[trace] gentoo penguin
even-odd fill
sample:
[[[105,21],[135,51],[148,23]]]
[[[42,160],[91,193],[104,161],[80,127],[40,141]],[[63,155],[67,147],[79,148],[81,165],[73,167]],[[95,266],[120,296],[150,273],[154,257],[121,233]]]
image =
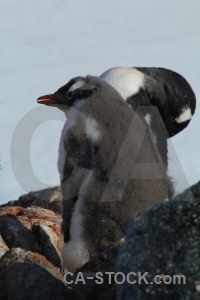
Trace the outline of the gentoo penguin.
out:
[[[134,110],[139,106],[148,106],[150,105],[157,106],[166,127],[169,137],[172,137],[184,129],[189,123],[195,111],[196,103],[195,95],[189,83],[179,74],[170,70],[162,68],[148,67],[150,68],[141,67],[125,68],[120,67],[116,68],[111,68],[99,76],[105,80],[119,92],[124,99]]]
[[[106,249],[112,244],[125,236],[130,222],[133,217],[146,211],[162,199],[171,197],[173,193],[173,188],[162,160],[154,144],[154,134],[148,127],[144,119],[128,105],[116,90],[99,77],[88,76],[74,78],[65,85],[57,90],[54,94],[43,96],[37,99],[38,103],[57,107],[66,113],[67,119],[62,132],[60,144],[58,166],[60,174],[63,203],[63,222],[62,227],[65,243],[62,253],[63,265],[67,270],[73,272],[85,263]],[[156,135],[159,139],[162,132]]]

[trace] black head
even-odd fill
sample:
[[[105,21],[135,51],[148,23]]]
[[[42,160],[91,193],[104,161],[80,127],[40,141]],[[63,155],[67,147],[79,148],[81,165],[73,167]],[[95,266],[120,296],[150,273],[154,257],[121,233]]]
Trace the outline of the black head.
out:
[[[145,74],[145,89],[150,101],[150,103],[158,107],[159,110],[169,135],[171,137],[182,131],[182,130],[188,126],[195,111],[196,105],[196,98],[194,93],[191,87],[184,77],[174,71],[162,68],[136,68]]]
[[[118,91],[134,110],[139,106],[155,106],[158,108],[170,137],[175,135],[187,127],[195,111],[196,103],[195,95],[191,87],[184,77],[177,73],[169,69],[148,67],[149,68],[143,68],[139,67],[135,68],[124,68],[118,67],[110,69],[103,73],[100,77],[105,80]]]
[[[89,97],[93,92],[96,88],[97,87],[89,82],[88,81],[88,77],[76,77],[72,79],[68,82],[68,83],[57,90],[54,94],[50,94],[39,97],[37,100],[38,103],[53,106],[63,106],[63,105],[71,107],[72,106],[78,101],[80,101]]]

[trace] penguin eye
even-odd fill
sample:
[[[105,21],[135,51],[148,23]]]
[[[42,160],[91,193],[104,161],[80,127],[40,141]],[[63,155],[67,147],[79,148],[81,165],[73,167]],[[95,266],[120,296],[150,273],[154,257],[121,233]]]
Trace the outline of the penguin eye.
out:
[[[67,94],[67,96],[70,100],[73,96],[75,94],[71,91],[70,90]]]

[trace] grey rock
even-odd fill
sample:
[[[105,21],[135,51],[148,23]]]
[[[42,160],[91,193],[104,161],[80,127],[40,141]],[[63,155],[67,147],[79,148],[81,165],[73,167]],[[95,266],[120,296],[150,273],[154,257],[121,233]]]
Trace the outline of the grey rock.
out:
[[[145,284],[145,280],[141,280],[141,284],[131,284],[126,281],[121,285],[117,285],[118,293],[118,300],[131,300],[129,299],[140,300],[152,299],[161,300],[175,300],[179,299],[184,300],[200,300],[200,181],[190,189],[177,196],[171,201],[164,201],[145,214],[134,219],[128,231],[127,236],[118,256],[117,263],[117,272],[122,272],[127,276],[130,272],[134,272],[138,275],[129,278],[131,281],[140,279],[140,274],[148,273],[145,277],[149,284]],[[162,281],[161,284],[154,284],[154,275],[160,275],[164,281],[170,278],[165,275],[184,275],[186,279],[186,284],[164,284]]]
[[[61,213],[62,211],[62,198],[61,194],[60,189],[59,187],[55,187],[51,188],[48,188],[43,190],[32,192],[30,192],[27,194],[20,196],[18,200],[9,201],[9,202],[0,206],[0,207],[15,206],[25,207],[36,206],[44,208],[49,209],[57,213]]]
[[[56,300],[76,300],[80,299],[78,295],[75,294],[75,292],[69,289],[59,280],[54,277],[47,271],[39,265],[31,263],[16,263],[4,269],[0,273],[0,299],[9,300]]]
[[[55,224],[52,224],[49,222],[45,224],[40,224],[36,225],[36,224],[32,226],[32,229],[34,233],[37,237],[37,242],[39,243],[40,247],[41,254],[43,255],[51,262],[56,266],[61,268],[62,263],[61,262],[61,251],[63,244],[63,238],[60,229],[59,225]]]
[[[10,250],[9,249],[3,239],[1,235],[0,236],[0,259],[6,252],[6,251]]]

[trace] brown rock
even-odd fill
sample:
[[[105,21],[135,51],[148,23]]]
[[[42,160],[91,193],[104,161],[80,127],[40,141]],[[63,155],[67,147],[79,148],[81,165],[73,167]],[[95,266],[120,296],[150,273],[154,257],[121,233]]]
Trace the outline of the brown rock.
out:
[[[23,208],[18,206],[8,207],[1,207],[0,205],[0,216],[8,214],[9,215],[18,215],[19,212],[23,210]]]
[[[53,224],[51,225],[56,224],[60,225],[61,221],[61,216],[48,209],[46,209],[39,207],[35,206],[31,206],[31,207],[21,209],[19,213],[17,215],[18,219],[20,219],[22,223],[26,224],[26,222],[27,222],[32,225],[39,222],[40,223],[48,224],[47,223],[47,222]]]
[[[24,249],[33,251],[34,252],[39,252],[39,247],[36,239],[32,231],[26,228],[23,224],[17,217],[17,216],[6,214],[0,216],[0,232],[2,236],[2,237],[6,244],[10,249],[14,247],[20,247]]]
[[[0,271],[16,263],[26,263],[26,262],[30,263],[34,263],[38,264],[42,266],[54,276],[59,279],[63,281],[63,277],[61,273],[60,274],[60,269],[54,266],[43,256],[37,253],[31,252],[32,251],[27,251],[21,248],[12,248],[12,249],[8,251],[1,257],[0,262]]]
[[[70,285],[70,290],[63,283],[64,276],[60,273],[61,263],[61,251],[63,244],[63,237],[60,226],[62,221],[61,214],[62,209],[59,189],[55,188],[28,194],[20,197],[18,201],[8,203],[12,206],[4,205],[0,207],[0,234],[2,234],[0,241],[0,250],[2,254],[0,261],[0,299],[56,299],[116,299],[116,290],[114,285],[109,285],[105,275],[103,284],[98,284],[93,280],[87,280],[87,276],[91,275],[95,277],[95,272],[111,272],[115,270],[115,262],[121,242],[109,248],[106,252],[102,253],[77,271],[82,272],[86,282],[86,284],[79,283]],[[76,272],[74,279],[78,276]]]
[[[19,247],[23,249],[38,253],[45,256],[48,260],[56,266],[60,268],[61,266],[61,259],[60,255],[63,244],[63,238],[60,227],[61,219],[60,215],[50,210],[39,207],[32,206],[26,208],[14,206],[12,207],[0,207],[0,233],[5,244],[9,249]],[[1,250],[3,255],[6,251]]]

